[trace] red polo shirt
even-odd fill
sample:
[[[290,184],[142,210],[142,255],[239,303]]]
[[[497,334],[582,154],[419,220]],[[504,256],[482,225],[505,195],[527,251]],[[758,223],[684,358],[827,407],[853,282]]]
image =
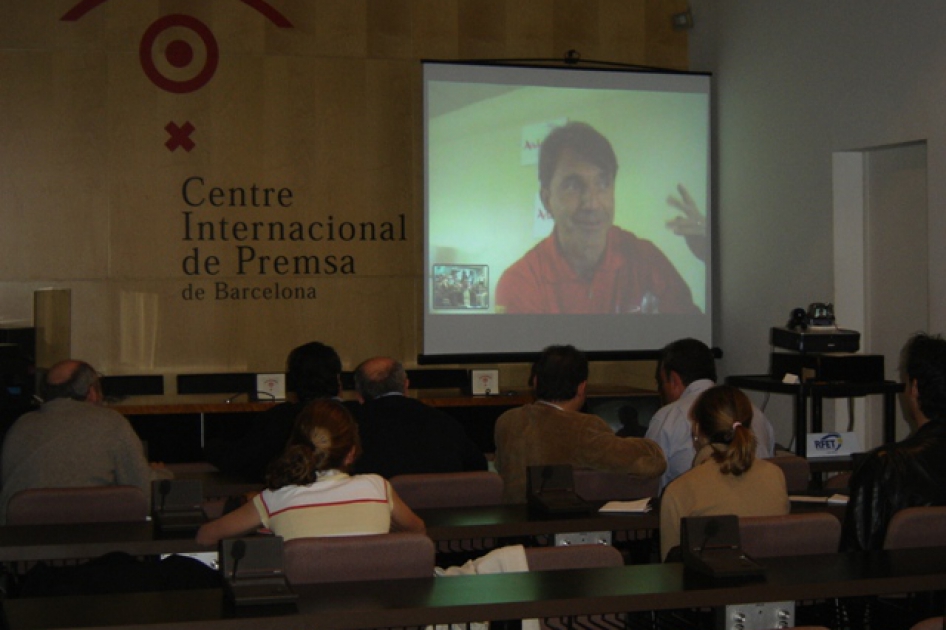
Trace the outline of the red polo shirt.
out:
[[[539,243],[505,271],[499,280],[496,296],[497,311],[513,314],[608,314],[653,312],[666,313],[699,313],[693,301],[689,287],[666,256],[652,243],[613,225],[607,235],[607,243],[603,258],[589,282],[573,270],[560,251],[554,233]]]

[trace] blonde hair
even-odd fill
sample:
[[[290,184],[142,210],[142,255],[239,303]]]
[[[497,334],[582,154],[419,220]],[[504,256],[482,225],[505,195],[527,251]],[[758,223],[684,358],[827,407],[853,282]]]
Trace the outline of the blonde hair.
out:
[[[690,413],[698,428],[699,432],[709,440],[711,444],[724,445],[724,449],[714,449],[713,459],[721,464],[720,469],[723,474],[741,475],[751,467],[755,458],[756,440],[751,430],[753,408],[747,396],[739,389],[726,385],[717,385],[703,392],[694,404]]]
[[[357,424],[349,411],[341,403],[328,399],[318,399],[309,403],[296,418],[284,452],[271,464],[266,476],[267,488],[276,489],[289,485],[306,485],[315,481],[319,472],[334,469],[347,470],[346,460],[354,448],[354,459],[362,453]]]

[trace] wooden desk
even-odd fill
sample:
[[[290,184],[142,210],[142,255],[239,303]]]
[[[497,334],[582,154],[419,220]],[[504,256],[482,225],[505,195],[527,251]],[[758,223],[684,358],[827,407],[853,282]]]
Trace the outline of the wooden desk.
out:
[[[243,394],[230,403],[226,402],[233,394],[215,394],[148,396],[137,396],[110,403],[109,407],[126,415],[171,415],[225,413],[248,413],[264,411],[278,403],[270,401],[248,401]],[[446,407],[521,406],[535,401],[534,394],[527,388],[516,390],[505,390],[495,395],[475,396],[463,393],[459,388],[410,390],[407,394],[431,406]],[[593,398],[628,398],[657,396],[657,391],[618,385],[601,384],[588,386],[586,396]],[[354,398],[349,392],[345,392],[345,398]]]
[[[152,522],[134,523],[104,523],[4,526],[0,528],[0,563],[58,560],[91,559],[117,550],[135,556],[153,556],[171,553],[190,553],[214,551],[214,549],[198,545],[191,536],[179,538],[156,538]]]
[[[68,560],[92,558],[113,551],[122,551],[134,556],[205,552],[214,550],[196,544],[192,538],[155,538],[152,523],[71,524],[30,526],[0,526],[0,563],[46,560]],[[502,505],[481,507],[417,510],[418,515],[425,520],[428,535],[435,543],[486,539],[517,538],[579,532],[607,531],[616,532],[651,532],[659,529],[659,511],[656,507],[649,512],[638,514],[602,514],[596,512],[590,515],[543,517],[530,514],[526,505]],[[846,506],[820,503],[793,503],[791,512],[830,512],[843,521]]]
[[[152,523],[71,524],[32,526],[0,526],[0,563],[39,560],[59,560],[92,558],[113,551],[121,551],[137,556],[214,551],[194,543],[192,538],[155,538]],[[590,531],[651,531],[659,527],[659,514],[655,511],[643,514],[593,514],[582,516],[535,517],[531,515],[525,505],[504,505],[471,508],[418,510],[418,514],[426,521],[428,536],[436,542],[493,538],[513,538]]]
[[[729,604],[861,596],[941,590],[946,582],[946,547],[883,552],[791,557],[765,560],[766,574],[761,580],[744,583],[717,582],[686,573],[680,563],[547,572],[326,584],[295,587],[301,599],[295,606],[236,610],[224,604],[221,590],[206,590],[99,596],[13,599],[2,602],[10,629],[97,626],[152,627],[159,622],[162,628],[282,629],[315,628],[322,630],[414,626],[525,618],[715,607]],[[198,626],[183,625],[200,621]]]
[[[189,461],[200,458],[208,436],[213,436],[215,428],[218,432],[238,431],[245,425],[244,414],[263,412],[277,403],[266,401],[258,402],[248,401],[243,394],[230,403],[225,402],[234,394],[207,394],[130,397],[110,404],[109,407],[129,417],[138,432],[146,439],[150,435],[152,442],[156,445],[152,454],[165,461]],[[493,423],[505,410],[534,402],[534,397],[529,389],[507,390],[491,396],[474,396],[465,394],[459,388],[410,390],[408,394],[431,406],[439,408],[459,421],[470,436],[484,452],[493,452]],[[588,388],[586,394],[589,398],[598,400],[656,398],[656,391],[618,385],[600,384]],[[169,432],[177,432],[172,440],[165,439]],[[354,398],[353,392],[344,392],[344,396]]]
[[[558,516],[532,515],[525,504],[508,505],[461,508],[417,510],[417,514],[423,519],[427,527],[427,534],[434,542],[490,538],[510,538],[596,531],[634,531],[659,529],[659,514],[657,510],[639,514],[603,514],[596,512],[588,515]]]

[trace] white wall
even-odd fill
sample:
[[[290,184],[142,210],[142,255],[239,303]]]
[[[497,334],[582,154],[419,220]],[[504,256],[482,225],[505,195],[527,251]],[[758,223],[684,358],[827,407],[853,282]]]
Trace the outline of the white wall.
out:
[[[717,179],[721,324],[717,341],[726,354],[720,366],[723,374],[766,371],[769,327],[784,324],[791,308],[833,299],[832,157],[834,153],[915,141],[927,141],[930,268],[930,319],[932,332],[942,331],[946,320],[946,278],[942,273],[946,251],[941,245],[946,224],[946,153],[946,4],[921,0],[890,2],[883,0],[754,0],[691,0],[695,25],[690,34],[691,69],[715,74],[717,130]],[[780,400],[772,410],[781,441],[789,436],[787,407]],[[845,313],[839,312],[839,324],[845,325]]]

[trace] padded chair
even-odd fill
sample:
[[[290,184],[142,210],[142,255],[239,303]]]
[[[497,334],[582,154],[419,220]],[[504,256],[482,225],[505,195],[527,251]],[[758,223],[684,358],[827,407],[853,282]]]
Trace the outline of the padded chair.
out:
[[[145,521],[151,509],[146,496],[139,488],[131,486],[98,486],[70,488],[42,488],[23,490],[12,496],[7,505],[7,525],[22,525],[70,523],[119,522]]]
[[[774,464],[780,467],[785,475],[787,490],[790,494],[807,492],[809,487],[811,471],[809,463],[807,459],[796,455],[778,455],[764,460]]]
[[[287,541],[284,546],[285,570],[290,584],[300,584],[430,577],[434,575],[435,557],[434,544],[426,535],[411,532],[358,536],[302,538]]]
[[[744,551],[749,555],[756,558],[817,554],[835,554],[839,547],[841,532],[841,523],[834,515],[824,512],[812,512],[779,516],[743,517],[739,518],[741,544]]]
[[[403,501],[413,509],[466,507],[496,505],[502,504],[503,484],[502,478],[496,473],[487,471],[471,471],[469,472],[411,474],[394,476],[390,481],[393,488]]]
[[[626,473],[618,473],[584,469],[575,469],[574,474],[575,490],[578,495],[588,501],[633,500],[659,496],[659,477],[645,478],[633,476]]]
[[[884,549],[899,549],[946,546],[946,506],[909,507],[896,513],[889,522],[884,543]]]

